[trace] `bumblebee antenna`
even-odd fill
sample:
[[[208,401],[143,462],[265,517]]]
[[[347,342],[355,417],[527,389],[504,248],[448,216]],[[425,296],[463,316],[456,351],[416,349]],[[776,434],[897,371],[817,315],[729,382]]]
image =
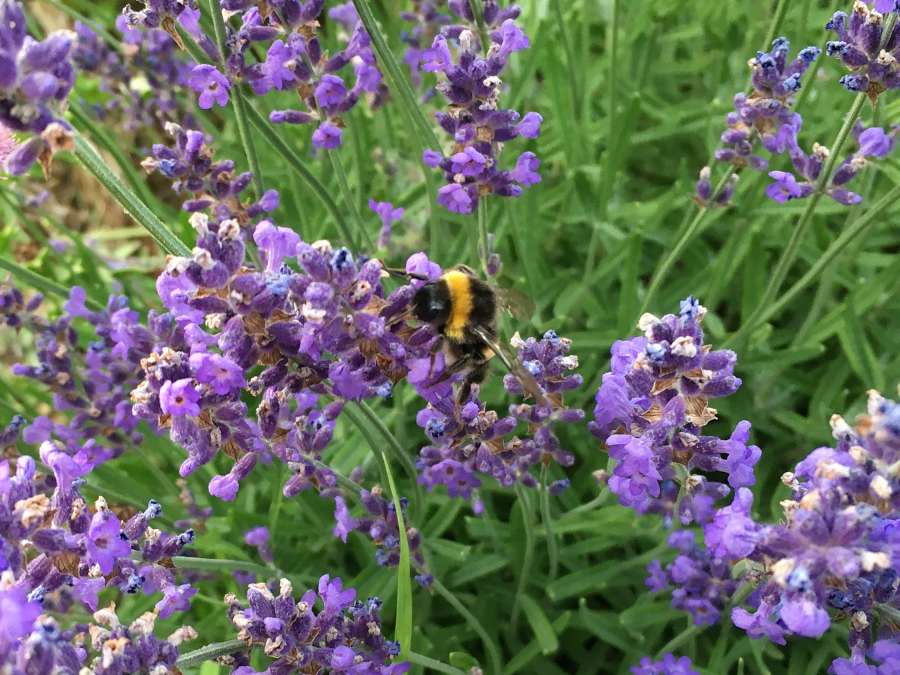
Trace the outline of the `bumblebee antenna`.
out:
[[[404,269],[388,267],[383,265],[382,269],[391,275],[424,281],[430,281],[430,277],[416,273],[408,272]]]

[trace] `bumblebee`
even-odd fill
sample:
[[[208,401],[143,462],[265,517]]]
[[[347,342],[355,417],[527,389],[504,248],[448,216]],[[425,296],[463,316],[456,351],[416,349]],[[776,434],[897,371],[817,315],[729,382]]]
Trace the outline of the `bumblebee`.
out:
[[[516,356],[507,352],[497,341],[498,290],[479,278],[472,269],[464,265],[458,265],[446,271],[437,281],[427,283],[418,289],[411,302],[411,313],[415,319],[432,325],[443,337],[448,352],[452,359],[442,375],[447,377],[466,372],[457,398],[460,405],[468,400],[473,386],[483,383],[487,375],[491,358],[496,355],[510,371],[522,382],[523,388],[539,402],[544,402],[543,393],[531,374],[520,365]],[[409,274],[404,274],[411,277],[422,278]]]

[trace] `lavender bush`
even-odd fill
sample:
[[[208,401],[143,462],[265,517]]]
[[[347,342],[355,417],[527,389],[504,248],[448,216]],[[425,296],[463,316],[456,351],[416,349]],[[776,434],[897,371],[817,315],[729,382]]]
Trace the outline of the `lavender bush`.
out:
[[[900,7],[893,0],[824,7],[816,3],[565,2],[302,0],[149,0],[91,6],[78,0],[0,1],[0,356],[0,673],[492,673],[816,673],[886,675],[900,671],[900,431],[896,233],[895,107]],[[450,329],[416,319],[420,292],[460,262],[488,279],[497,302],[496,345],[468,337],[489,362],[485,381],[463,384],[473,366],[453,356]],[[480,307],[452,283],[456,324]]]

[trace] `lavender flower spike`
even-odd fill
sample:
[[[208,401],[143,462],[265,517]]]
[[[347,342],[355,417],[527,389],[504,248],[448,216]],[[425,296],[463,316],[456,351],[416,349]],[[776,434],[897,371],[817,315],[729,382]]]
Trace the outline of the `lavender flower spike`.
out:
[[[728,396],[740,387],[742,381],[733,374],[736,363],[735,353],[725,350],[715,351],[703,343],[703,332],[700,324],[707,310],[690,296],[681,303],[679,314],[659,318],[646,313],[638,323],[645,335],[613,343],[610,373],[605,373],[595,398],[594,421],[589,424],[592,433],[603,440],[616,464],[607,484],[622,503],[642,513],[655,512],[677,518],[682,524],[707,522],[712,516],[715,502],[733,490],[754,483],[753,468],[761,454],[759,448],[748,444],[750,423],[741,422],[727,440],[702,434],[702,429],[716,418],[716,411],[708,405],[711,399]],[[704,474],[714,472],[728,474],[728,485],[709,480]],[[680,512],[673,512],[677,501]],[[684,498],[677,499],[680,489]]]
[[[69,31],[56,31],[39,43],[28,35],[25,15],[19,0],[0,0],[0,125],[27,136],[16,148],[6,155],[4,169],[12,175],[22,175],[38,160],[47,175],[53,154],[61,149],[72,149],[74,145],[70,127],[61,116],[61,111],[75,80],[75,69],[70,59],[75,35]]]

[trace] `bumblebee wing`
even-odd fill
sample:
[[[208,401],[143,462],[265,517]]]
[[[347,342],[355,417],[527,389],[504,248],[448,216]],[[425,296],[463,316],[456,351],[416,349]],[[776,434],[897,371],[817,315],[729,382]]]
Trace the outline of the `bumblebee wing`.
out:
[[[544,405],[546,401],[544,394],[534,377],[520,363],[517,356],[499,342],[480,326],[474,326],[470,329],[494,352],[504,365],[521,383],[525,392],[531,395],[538,404]]]
[[[505,287],[494,287],[495,293],[498,299],[498,305],[518,320],[527,322],[531,320],[536,310],[536,306],[533,300],[526,294],[516,289]]]

